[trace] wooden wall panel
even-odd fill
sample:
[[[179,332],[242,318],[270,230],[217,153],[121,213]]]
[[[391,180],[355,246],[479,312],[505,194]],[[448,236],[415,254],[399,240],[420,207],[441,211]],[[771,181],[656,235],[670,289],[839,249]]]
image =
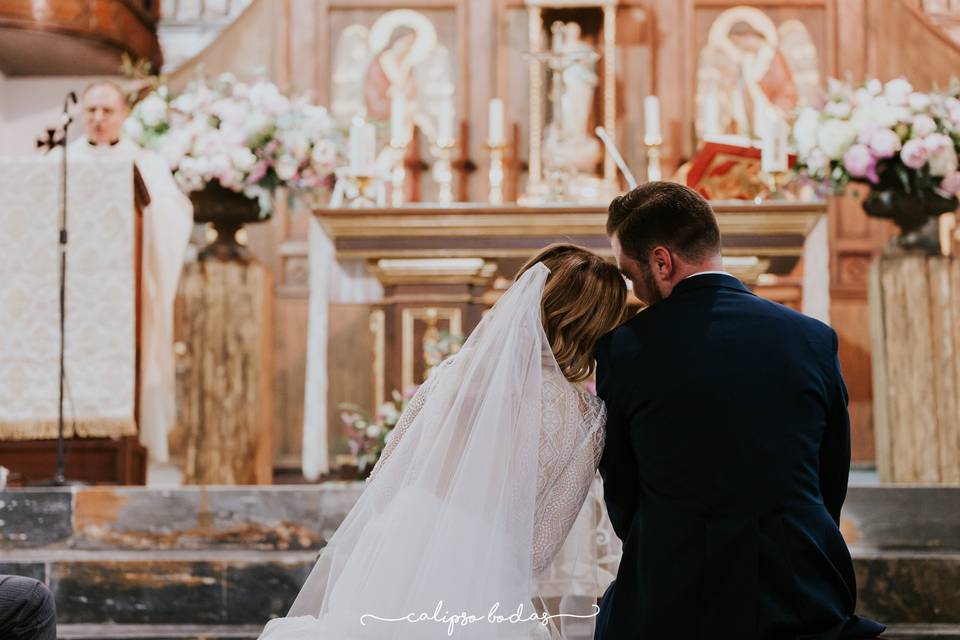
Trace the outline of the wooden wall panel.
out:
[[[328,380],[328,442],[331,465],[335,462],[334,457],[339,450],[340,443],[346,435],[346,428],[339,416],[338,403],[347,402],[370,409],[374,408],[373,351],[374,339],[369,327],[372,306],[363,304],[331,304],[329,311]]]
[[[329,103],[331,55],[340,27],[355,18],[369,20],[392,8],[412,7],[436,17],[457,48],[458,115],[471,124],[468,156],[480,167],[468,183],[471,200],[483,200],[486,195],[486,103],[495,95],[505,99],[507,119],[520,126],[523,141],[528,107],[526,92],[526,12],[519,0],[260,0],[213,47],[203,65],[211,73],[263,65],[271,79],[301,89],[314,89],[320,103]],[[699,48],[712,15],[741,2],[734,0],[621,0],[617,14],[618,63],[618,129],[615,137],[631,169],[640,177],[644,176],[643,97],[654,93],[662,99],[663,171],[667,176],[694,152],[693,99]],[[885,79],[905,72],[920,86],[946,79],[960,64],[955,51],[914,8],[916,0],[764,0],[748,3],[769,12],[776,21],[795,15],[811,26],[824,75],[860,79],[869,73]],[[841,340],[841,359],[850,389],[855,461],[872,460],[870,363],[866,306],[866,270],[891,234],[891,225],[866,218],[855,195],[837,200],[830,208],[831,316]],[[307,218],[304,212],[289,212],[281,207],[272,222],[249,229],[256,254],[273,268],[276,278],[277,353],[274,378],[278,443],[277,459],[295,460],[299,457],[303,399],[303,365],[307,330],[306,233]],[[517,151],[525,159],[526,148]]]

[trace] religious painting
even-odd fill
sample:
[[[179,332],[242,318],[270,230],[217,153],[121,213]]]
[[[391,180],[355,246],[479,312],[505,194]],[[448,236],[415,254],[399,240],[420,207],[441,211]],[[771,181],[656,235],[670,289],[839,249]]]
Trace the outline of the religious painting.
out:
[[[405,115],[411,124],[416,124],[422,131],[433,132],[443,105],[454,105],[456,90],[454,79],[455,49],[452,43],[453,30],[446,24],[442,35],[434,21],[423,12],[407,9],[398,9],[381,13],[371,19],[371,12],[363,12],[358,20],[332,32],[340,33],[333,50],[333,71],[331,79],[331,112],[339,122],[345,123],[358,116],[374,121],[389,120],[391,111],[391,100],[402,97],[406,105]]]
[[[815,103],[820,95],[822,76],[817,46],[805,20],[787,13],[779,23],[768,13],[751,6],[734,6],[721,12],[712,20],[706,34],[706,41],[700,50],[696,82],[695,124],[698,141],[706,135],[731,134],[759,138],[762,119],[767,109],[772,108],[788,119],[800,108]]]

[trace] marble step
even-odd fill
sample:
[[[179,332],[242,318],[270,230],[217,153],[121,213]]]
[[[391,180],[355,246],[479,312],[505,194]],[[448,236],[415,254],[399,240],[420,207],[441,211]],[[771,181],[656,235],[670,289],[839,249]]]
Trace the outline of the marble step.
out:
[[[916,625],[890,625],[882,637],[885,640],[960,640],[960,625],[940,624],[918,624]]]
[[[257,638],[263,627],[244,625],[150,625],[89,624],[67,624],[58,626],[58,639],[63,640],[223,640],[251,640]],[[960,640],[960,625],[893,625],[883,635],[884,640]]]
[[[0,551],[0,572],[27,575],[45,581],[54,592],[60,621],[65,624],[237,624],[256,625],[286,612],[314,564],[315,551],[108,551],[54,550]],[[960,625],[960,552],[875,551],[853,548],[859,588],[858,612],[888,624],[933,624]]]
[[[237,549],[277,550],[318,549],[323,546],[355,503],[365,486],[364,482],[329,482],[319,485],[257,486],[194,486],[165,489],[142,487],[103,487],[31,488],[0,491],[0,549],[124,549],[128,550]]]
[[[57,635],[60,640],[189,640],[256,640],[263,626],[237,625],[175,625],[119,624],[58,624]]]
[[[125,549],[129,550],[210,549],[304,550],[321,548],[340,524],[366,485],[361,482],[328,482],[317,485],[152,488],[142,487],[92,487],[45,489],[17,489],[0,492],[0,550],[29,549]],[[849,544],[875,549],[960,550],[960,487],[853,486],[849,490],[843,513],[842,529]]]
[[[149,625],[89,624],[66,624],[58,626],[58,639],[63,640],[231,640],[249,640],[257,638],[262,628],[260,626],[230,625]],[[960,640],[960,625],[911,625],[907,626],[891,626],[883,636],[884,640]]]

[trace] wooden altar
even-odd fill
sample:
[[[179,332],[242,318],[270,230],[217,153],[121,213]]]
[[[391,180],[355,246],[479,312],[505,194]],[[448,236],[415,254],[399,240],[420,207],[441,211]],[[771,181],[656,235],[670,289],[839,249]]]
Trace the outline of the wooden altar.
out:
[[[384,287],[384,300],[371,310],[373,398],[377,407],[392,389],[406,389],[422,381],[424,370],[422,345],[425,332],[437,330],[466,336],[508,285],[519,267],[536,251],[553,242],[572,242],[594,250],[607,257],[612,255],[605,232],[606,208],[585,206],[522,207],[512,204],[496,206],[477,203],[458,203],[444,206],[434,204],[412,205],[403,208],[319,209],[313,212],[332,240],[338,258],[365,259]],[[727,201],[713,203],[721,229],[725,267],[761,294],[776,299],[783,296],[784,281],[797,291],[785,301],[799,304],[799,286],[795,277],[808,233],[827,210],[824,202],[773,201],[761,203]]]

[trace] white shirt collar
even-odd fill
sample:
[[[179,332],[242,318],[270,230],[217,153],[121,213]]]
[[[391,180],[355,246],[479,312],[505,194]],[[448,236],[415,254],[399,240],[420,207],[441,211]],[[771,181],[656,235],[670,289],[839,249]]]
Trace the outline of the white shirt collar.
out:
[[[709,274],[713,274],[732,275],[726,271],[710,270],[708,271],[702,271],[691,274],[683,278],[684,280],[695,276]]]

